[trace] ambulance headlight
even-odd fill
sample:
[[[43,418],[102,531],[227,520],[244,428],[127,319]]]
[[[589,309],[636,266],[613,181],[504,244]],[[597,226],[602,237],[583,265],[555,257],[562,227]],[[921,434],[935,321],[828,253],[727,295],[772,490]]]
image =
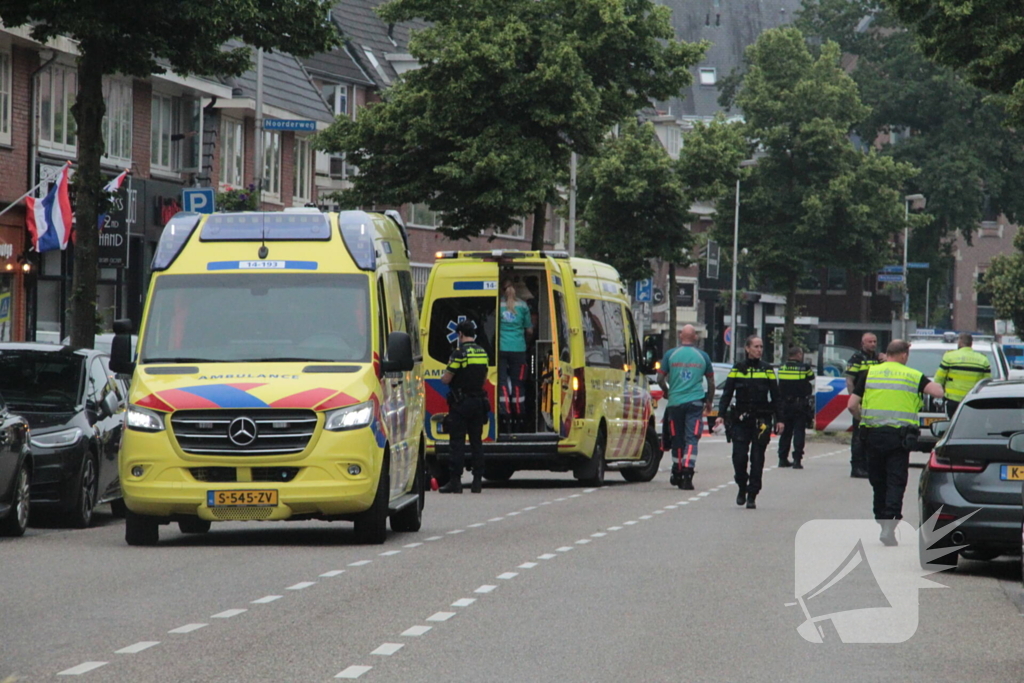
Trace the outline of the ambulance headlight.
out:
[[[140,431],[153,432],[163,431],[165,429],[163,420],[161,414],[155,412],[135,405],[129,405],[126,414],[126,424],[127,428]]]
[[[373,420],[374,408],[372,401],[362,403],[331,411],[326,413],[324,428],[329,431],[345,431],[365,427]]]

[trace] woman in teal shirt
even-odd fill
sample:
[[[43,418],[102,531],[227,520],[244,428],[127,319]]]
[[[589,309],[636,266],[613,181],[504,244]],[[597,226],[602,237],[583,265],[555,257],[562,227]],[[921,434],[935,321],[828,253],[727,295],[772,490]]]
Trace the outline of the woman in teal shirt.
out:
[[[515,283],[511,280],[505,280],[502,285],[504,300],[501,305],[499,320],[499,345],[498,374],[500,395],[499,400],[500,411],[503,415],[512,417],[515,423],[520,423],[525,412],[525,381],[527,354],[527,339],[533,332],[531,313],[526,303],[517,297]],[[515,424],[517,430],[522,428],[522,424]]]

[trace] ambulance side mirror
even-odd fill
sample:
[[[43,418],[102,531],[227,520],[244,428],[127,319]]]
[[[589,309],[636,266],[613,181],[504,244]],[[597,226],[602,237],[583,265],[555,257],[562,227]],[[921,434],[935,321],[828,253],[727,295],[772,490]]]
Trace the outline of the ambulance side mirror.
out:
[[[132,355],[132,321],[128,319],[119,319],[114,322],[114,337],[112,341],[109,368],[116,373],[130,375],[134,372],[135,364]]]
[[[412,344],[410,336],[406,332],[397,331],[389,333],[388,340],[386,358],[382,361],[381,368],[384,373],[413,371],[415,364],[412,349]]]
[[[658,365],[663,355],[663,338],[661,334],[652,334],[650,335],[645,335],[643,341],[643,357],[641,367],[641,371],[645,374],[651,374],[659,370]]]

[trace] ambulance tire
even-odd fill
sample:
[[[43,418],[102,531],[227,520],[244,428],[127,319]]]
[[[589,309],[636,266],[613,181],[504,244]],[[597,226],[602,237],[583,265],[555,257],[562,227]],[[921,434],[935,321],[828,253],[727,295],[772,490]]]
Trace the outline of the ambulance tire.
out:
[[[658,473],[663,454],[657,446],[657,436],[650,427],[644,443],[642,454],[642,460],[645,464],[641,467],[629,468],[621,470],[621,474],[627,482],[636,483],[644,483],[652,481]]]
[[[409,505],[391,515],[390,521],[391,529],[395,532],[418,532],[422,524],[422,515],[425,499],[425,471],[423,454],[418,457],[414,480],[413,488],[411,492],[417,494],[417,503]]]
[[[125,521],[125,539],[127,544],[131,546],[152,546],[157,545],[159,538],[159,521],[155,518],[138,514],[127,509]]]
[[[493,463],[485,466],[483,474],[483,478],[489,481],[503,482],[511,479],[515,472],[515,468],[507,464],[501,464]]]
[[[210,520],[205,520],[198,517],[181,518],[178,522],[179,531],[184,534],[203,534],[209,532],[212,525]]]
[[[380,476],[374,500],[369,509],[357,515],[354,522],[356,543],[366,545],[380,545],[386,541],[389,510],[390,474],[389,476],[388,456],[386,456]]]
[[[604,484],[605,474],[606,432],[604,424],[601,424],[592,456],[574,469],[574,476],[583,486],[600,486]]]

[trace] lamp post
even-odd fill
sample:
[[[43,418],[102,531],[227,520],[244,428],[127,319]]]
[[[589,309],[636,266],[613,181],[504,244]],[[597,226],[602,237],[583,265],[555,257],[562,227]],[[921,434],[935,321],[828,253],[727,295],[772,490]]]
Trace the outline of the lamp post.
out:
[[[740,178],[737,178],[736,184],[733,245],[732,264],[731,318],[732,336],[732,342],[730,346],[730,363],[735,364],[737,344],[739,340],[736,308],[737,304],[737,275],[738,253],[739,220],[740,208]],[[739,167],[744,168],[755,166],[757,163],[756,159],[748,159],[740,162]]]
[[[907,334],[907,329],[909,317],[909,284],[908,261],[909,223],[909,212],[911,203],[924,202],[926,198],[921,194],[905,195],[905,217],[903,261],[904,295],[902,323],[902,331],[901,335],[905,341]]]

